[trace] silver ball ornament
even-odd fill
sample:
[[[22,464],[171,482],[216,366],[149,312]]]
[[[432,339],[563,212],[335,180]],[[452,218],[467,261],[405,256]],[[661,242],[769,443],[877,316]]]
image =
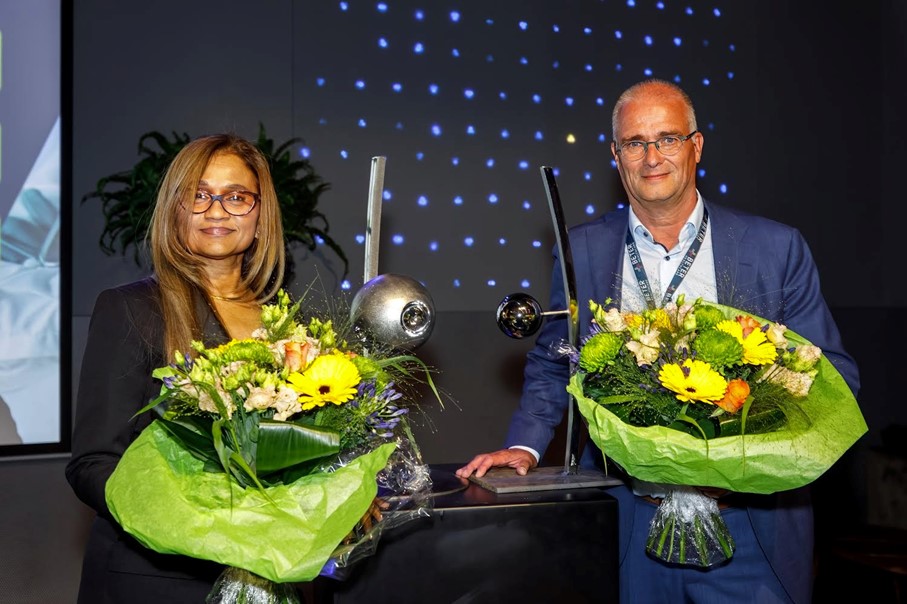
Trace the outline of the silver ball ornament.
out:
[[[411,349],[418,347],[428,339],[434,326],[435,312],[433,301],[427,289],[416,280],[403,275],[389,273],[377,276],[363,285],[353,298],[351,306],[351,320],[354,332],[362,339],[376,341],[394,348]]]
[[[496,316],[498,326],[507,336],[517,339],[527,337],[537,332],[542,323],[543,313],[540,305],[533,297],[523,293],[514,293],[503,298],[497,309]]]

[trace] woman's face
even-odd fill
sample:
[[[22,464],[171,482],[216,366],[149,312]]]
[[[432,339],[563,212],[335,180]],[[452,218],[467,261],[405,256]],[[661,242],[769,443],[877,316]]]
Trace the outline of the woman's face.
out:
[[[189,214],[190,226],[187,244],[193,254],[215,261],[229,259],[241,262],[243,253],[252,245],[255,238],[260,212],[260,203],[256,201],[250,213],[240,216],[232,215],[226,209],[222,201],[214,200],[204,212]],[[240,157],[229,153],[218,153],[210,159],[198,184],[198,191],[217,196],[224,195],[224,201],[230,198],[225,194],[234,193],[249,197],[249,193],[259,195],[258,181],[254,173]],[[195,208],[205,207],[196,193]],[[226,206],[237,211],[229,202]]]

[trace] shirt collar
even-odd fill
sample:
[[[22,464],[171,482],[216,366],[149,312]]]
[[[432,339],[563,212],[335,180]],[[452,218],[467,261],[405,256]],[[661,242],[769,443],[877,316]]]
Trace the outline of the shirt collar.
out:
[[[697,188],[697,202],[683,227],[680,232],[677,246],[668,252],[686,249],[691,241],[696,235],[704,215],[704,202]],[[631,204],[629,208],[629,226],[637,245],[643,245],[652,246],[656,245],[654,240],[649,230],[643,225],[634,211]]]

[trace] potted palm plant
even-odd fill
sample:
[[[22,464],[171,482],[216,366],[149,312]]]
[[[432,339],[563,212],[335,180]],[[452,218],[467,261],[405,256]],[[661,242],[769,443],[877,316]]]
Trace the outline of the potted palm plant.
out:
[[[138,145],[140,160],[134,167],[99,179],[95,189],[82,197],[82,203],[92,199],[99,199],[106,222],[99,241],[101,249],[108,255],[125,254],[132,247],[134,261],[140,265],[157,191],[164,173],[178,152],[191,140],[189,134],[172,132],[172,140],[156,130],[141,135]],[[293,264],[292,247],[301,245],[313,252],[320,242],[333,250],[344,264],[343,277],[348,273],[348,259],[339,244],[328,234],[329,226],[327,218],[318,208],[319,196],[331,187],[316,172],[309,161],[291,152],[300,139],[296,137],[278,145],[267,136],[264,126],[260,124],[256,144],[269,160],[270,169],[280,205],[287,248],[287,261],[286,282],[293,277]]]

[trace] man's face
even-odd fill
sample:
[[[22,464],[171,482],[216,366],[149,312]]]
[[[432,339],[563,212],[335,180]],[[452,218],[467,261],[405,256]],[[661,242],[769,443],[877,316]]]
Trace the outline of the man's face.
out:
[[[690,128],[682,98],[674,95],[644,93],[623,106],[618,116],[612,150],[624,186],[634,208],[657,211],[658,207],[687,202],[691,199],[695,202],[695,178],[696,168],[701,156],[704,137],[698,132],[682,144],[678,152],[673,155],[664,155],[653,144],[649,144],[643,156],[637,159],[630,159],[617,151],[620,146],[630,141],[654,141],[666,136],[682,137],[690,134]]]

